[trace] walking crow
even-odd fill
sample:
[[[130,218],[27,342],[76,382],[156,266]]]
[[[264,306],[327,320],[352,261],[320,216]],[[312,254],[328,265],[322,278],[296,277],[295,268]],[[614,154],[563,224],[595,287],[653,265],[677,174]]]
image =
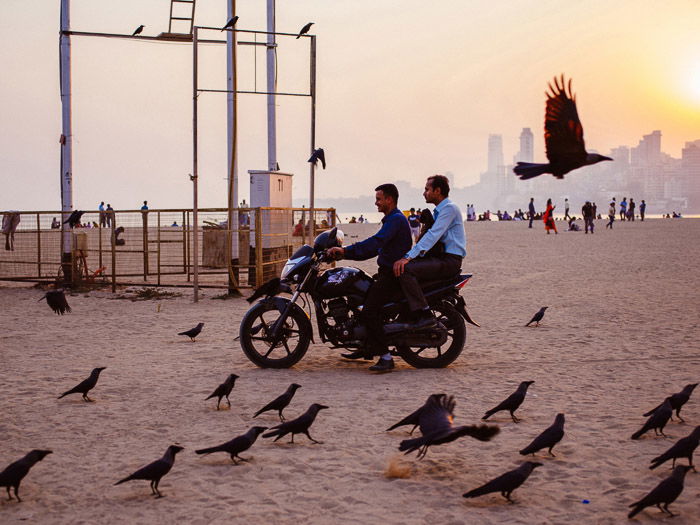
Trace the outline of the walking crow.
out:
[[[482,419],[482,420],[486,420],[496,412],[508,410],[512,419],[516,424],[520,421],[514,414],[515,410],[517,410],[524,401],[528,388],[535,381],[522,381],[516,391],[498,405],[492,409],[487,411]]]
[[[433,445],[439,445],[451,442],[463,436],[470,436],[481,441],[490,441],[500,430],[498,426],[480,425],[470,425],[457,427],[452,425],[455,401],[453,396],[437,396],[429,398],[418,418],[421,437],[405,440],[400,443],[399,450],[408,454],[418,449],[418,459],[422,459],[426,454],[429,447]]]
[[[178,333],[178,335],[183,335],[187,336],[192,340],[190,341],[195,342],[195,338],[200,334],[204,325],[205,324],[200,322],[193,328],[189,330],[182,332]]]
[[[227,442],[220,445],[208,448],[196,450],[196,454],[208,454],[216,452],[224,452],[229,453],[234,464],[238,464],[236,458],[242,461],[247,461],[247,459],[240,457],[239,454],[247,450],[253,445],[260,434],[267,429],[267,427],[255,426],[248,430],[245,434],[238,436]]]
[[[663,429],[669,420],[672,414],[672,410],[670,401],[670,397],[668,397],[661,406],[654,411],[640,430],[634,433],[630,438],[635,440],[640,438],[645,433],[650,430],[654,429],[656,435],[667,436],[663,433]]]
[[[681,458],[687,458],[689,461],[689,466],[695,471],[692,460],[693,453],[700,443],[700,426],[697,426],[689,435],[679,440],[665,452],[659,456],[651,460],[651,464],[650,469],[654,469],[668,460],[672,458],[672,468],[675,468],[675,460]]]
[[[269,433],[263,434],[263,438],[275,437],[275,442],[286,435],[291,434],[291,442],[293,444],[294,434],[304,434],[314,443],[322,444],[322,442],[317,441],[312,438],[308,431],[320,410],[330,408],[327,406],[315,403],[314,402],[304,414],[293,420],[284,422],[271,428]]]
[[[150,481],[150,485],[152,492],[158,498],[163,497],[157,488],[162,477],[166,475],[171,469],[174,463],[176,454],[183,450],[183,447],[175,445],[170,445],[163,456],[163,457],[143,467],[127,477],[114,484],[116,485],[133,480],[146,480]]]
[[[57,399],[60,399],[70,394],[78,393],[82,394],[83,401],[92,402],[93,400],[88,397],[87,393],[96,386],[100,373],[107,367],[99,367],[93,369],[89,377],[76,386],[60,395]]]
[[[280,421],[284,422],[285,419],[282,413],[284,409],[288,406],[294,396],[297,389],[302,387],[300,384],[292,383],[283,394],[277,397],[255,413],[253,417],[254,419],[263,412],[275,410],[278,411]]]
[[[683,405],[687,403],[693,391],[698,385],[698,383],[686,385],[680,392],[675,393],[670,396],[671,408],[676,411],[677,416],[682,423],[684,420],[680,415],[680,411]],[[643,414],[645,417],[650,415],[663,405],[663,403]],[[673,420],[672,415],[670,420]]]
[[[240,377],[235,374],[230,374],[224,383],[220,384],[210,396],[205,399],[206,400],[216,397],[218,397],[217,404],[217,410],[219,410],[220,401],[225,395],[229,408],[231,405],[229,396],[234,386],[235,380]]]
[[[564,435],[564,429],[565,417],[563,413],[560,413],[556,415],[554,423],[545,430],[526,447],[520,451],[521,455],[533,454],[542,449],[547,448],[550,455],[554,457],[555,456],[552,452],[552,448],[558,443],[560,442]]]
[[[479,487],[462,495],[466,498],[472,498],[491,493],[498,492],[511,503],[515,503],[510,496],[513,491],[525,482],[535,468],[543,465],[543,463],[528,461],[523,463],[516,469],[509,471]]]
[[[577,111],[575,98],[571,89],[571,79],[568,83],[568,89],[562,74],[561,79],[554,78],[554,86],[548,85],[551,92],[547,94],[547,98],[545,118],[545,141],[548,164],[539,164],[519,161],[513,171],[523,180],[529,179],[545,173],[552,173],[557,179],[562,179],[566,173],[581,167],[612,159],[602,155],[588,153],[585,149],[582,126]]]
[[[47,455],[53,452],[49,450],[34,449],[19,460],[12,463],[3,470],[0,474],[0,487],[6,487],[8,496],[8,501],[12,499],[10,488],[14,488],[15,496],[18,502],[22,501],[17,493],[22,480],[33,466]]]
[[[546,306],[541,308],[525,326],[527,327],[528,326],[534,322],[536,323],[536,326],[539,326],[539,322],[543,319],[545,312],[545,311],[548,307]]]
[[[662,481],[650,492],[643,498],[636,502],[628,505],[634,509],[628,514],[628,519],[633,517],[647,507],[655,505],[663,512],[668,513],[670,517],[676,516],[667,507],[676,500],[683,490],[684,486],[684,479],[687,472],[692,467],[679,465],[675,467],[671,475]]]

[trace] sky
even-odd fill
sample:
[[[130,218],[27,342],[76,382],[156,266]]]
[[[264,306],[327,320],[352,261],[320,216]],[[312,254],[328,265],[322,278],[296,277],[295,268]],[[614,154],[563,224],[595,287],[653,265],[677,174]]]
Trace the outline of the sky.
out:
[[[329,167],[317,173],[316,198],[367,195],[380,183],[404,179],[419,188],[429,174],[453,172],[457,186],[472,185],[486,168],[488,134],[502,134],[506,162],[517,152],[520,129],[530,127],[535,135],[535,160],[544,161],[543,126],[546,83],[561,72],[572,79],[588,148],[604,153],[620,145],[635,146],[643,134],[662,130],[662,150],[678,158],[685,142],[700,139],[700,1],[512,0],[506,2],[447,0],[429,3],[412,0],[277,0],[277,31],[295,33],[309,21],[317,38],[317,144],[325,149]],[[136,209],[145,198],[152,208],[192,207],[192,52],[191,45],[80,37],[72,37],[74,204],[77,209],[95,209],[100,201],[110,202],[115,209]],[[53,210],[60,208],[60,153],[61,113],[58,65],[59,0],[0,0],[3,79],[0,83],[0,209]],[[167,31],[170,0],[71,0],[72,30],[128,34],[143,23],[145,36]],[[205,93],[199,96],[200,207],[226,206],[226,95]],[[278,97],[278,160],[282,171],[294,173],[294,198],[303,198],[309,191],[310,101],[304,97]],[[265,99],[264,95],[240,95],[240,198],[248,197],[247,171],[267,168]],[[278,90],[308,92],[308,39],[284,38],[278,42]],[[225,45],[200,48],[200,87],[225,89]],[[264,52],[240,46],[239,88],[264,90]],[[265,29],[265,0],[237,0],[238,29]],[[221,27],[227,20],[227,0],[197,0],[196,25]]]

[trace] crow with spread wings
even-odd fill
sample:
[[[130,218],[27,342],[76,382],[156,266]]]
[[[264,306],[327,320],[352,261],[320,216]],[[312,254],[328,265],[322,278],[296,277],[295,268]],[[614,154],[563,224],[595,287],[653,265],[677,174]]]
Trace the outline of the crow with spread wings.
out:
[[[577,112],[575,96],[572,92],[570,79],[566,85],[563,74],[559,79],[554,78],[554,86],[548,84],[550,92],[547,93],[547,99],[545,117],[545,134],[546,154],[549,164],[541,164],[525,162],[518,162],[512,171],[523,180],[530,179],[545,173],[549,173],[562,180],[565,174],[580,167],[597,163],[606,160],[613,160],[612,158],[586,151],[583,135],[583,129]]]

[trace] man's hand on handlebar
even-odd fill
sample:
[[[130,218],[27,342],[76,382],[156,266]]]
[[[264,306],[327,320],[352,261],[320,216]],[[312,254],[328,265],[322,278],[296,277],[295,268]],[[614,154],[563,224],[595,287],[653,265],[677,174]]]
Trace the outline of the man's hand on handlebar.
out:
[[[343,258],[344,256],[344,248],[340,247],[333,247],[326,250],[326,256],[330,259],[335,260],[339,260]]]

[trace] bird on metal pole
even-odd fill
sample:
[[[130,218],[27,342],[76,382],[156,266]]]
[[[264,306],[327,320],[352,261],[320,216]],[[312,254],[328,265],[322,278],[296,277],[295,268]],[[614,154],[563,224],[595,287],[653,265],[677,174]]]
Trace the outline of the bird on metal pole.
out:
[[[132,36],[136,36],[140,34],[143,30],[145,26],[144,25],[140,25],[132,34]]]
[[[303,26],[303,27],[300,31],[296,39],[298,39],[303,35],[309,32],[310,29],[313,24],[315,23],[311,22]]]
[[[545,173],[550,173],[558,179],[563,179],[565,174],[580,167],[597,163],[601,161],[614,159],[595,153],[588,153],[585,148],[582,125],[577,112],[576,101],[571,88],[571,79],[566,85],[563,74],[559,79],[554,78],[554,86],[548,84],[550,92],[546,93],[547,99],[545,117],[545,135],[546,153],[549,163],[543,164],[524,162],[518,162],[512,171],[523,180],[530,179]]]
[[[323,148],[318,148],[313,151],[311,157],[307,161],[316,165],[319,160],[320,160],[323,168],[325,171],[326,167],[325,153]]]
[[[230,28],[234,28],[239,18],[239,16],[235,16],[231,18],[221,30],[222,33],[225,30]]]

